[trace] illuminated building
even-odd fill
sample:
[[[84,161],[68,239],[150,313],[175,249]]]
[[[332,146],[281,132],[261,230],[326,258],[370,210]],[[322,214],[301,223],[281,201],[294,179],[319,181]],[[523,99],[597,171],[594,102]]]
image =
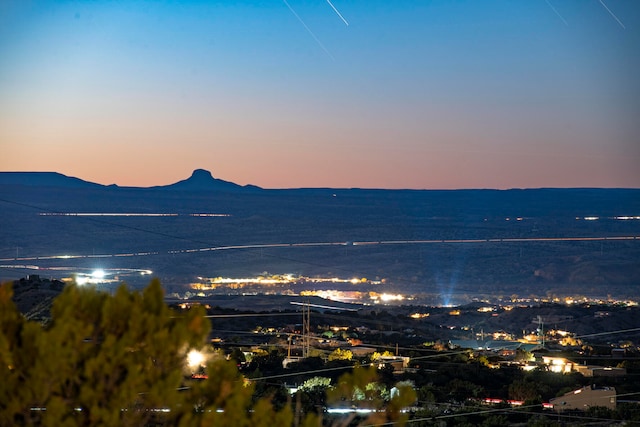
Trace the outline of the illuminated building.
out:
[[[584,387],[567,393],[560,397],[554,398],[549,401],[555,411],[573,410],[574,409],[586,410],[590,407],[605,407],[616,410],[616,390],[612,387],[606,387],[598,388],[594,386],[586,386]]]

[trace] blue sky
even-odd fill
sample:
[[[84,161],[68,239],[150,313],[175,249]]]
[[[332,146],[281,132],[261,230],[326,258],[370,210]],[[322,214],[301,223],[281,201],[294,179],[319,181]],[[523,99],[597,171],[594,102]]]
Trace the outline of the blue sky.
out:
[[[53,1],[31,2],[8,0],[0,8],[0,170],[53,170],[104,184],[159,185],[181,180],[197,167],[211,170],[215,177],[272,188],[312,186],[402,188],[640,187],[640,79],[640,4],[636,0],[420,1],[298,1]],[[332,3],[349,25],[331,8]]]

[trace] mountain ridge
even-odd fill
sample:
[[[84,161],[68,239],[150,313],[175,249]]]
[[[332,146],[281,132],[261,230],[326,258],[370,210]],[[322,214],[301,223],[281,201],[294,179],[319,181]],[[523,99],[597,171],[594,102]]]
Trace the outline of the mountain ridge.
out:
[[[122,186],[115,184],[104,185],[57,172],[25,171],[0,171],[0,185],[6,186],[13,185],[72,188],[96,188],[156,190],[192,191],[220,190],[221,191],[268,190],[314,192],[331,191],[353,191],[372,192],[387,191],[410,192],[463,192],[468,191],[479,192],[516,192],[533,190],[538,191],[552,191],[575,190],[581,191],[604,190],[636,191],[640,188],[614,187],[541,187],[500,189],[488,188],[432,189],[413,189],[407,188],[397,189],[353,187],[349,188],[329,187],[302,187],[267,189],[251,184],[243,185],[213,177],[212,173],[205,169],[195,169],[190,177],[170,184],[144,187],[138,186]]]
[[[241,185],[214,177],[210,171],[203,169],[195,169],[190,177],[172,184],[160,186],[147,187],[151,189],[161,189],[185,191],[202,191],[215,189],[217,190],[240,191],[246,189],[259,189],[261,188],[253,185],[240,186]]]
[[[0,172],[0,185],[18,185],[31,186],[54,187],[79,188],[93,188],[106,187],[104,185],[83,180],[79,178],[69,176],[56,172]]]
[[[210,171],[203,169],[197,169],[192,172],[190,177],[171,184],[147,187],[124,186],[120,186],[116,184],[105,185],[84,180],[80,178],[70,176],[57,172],[0,172],[0,185],[19,185],[33,187],[37,186],[42,187],[77,188],[98,189],[98,188],[125,189],[163,190],[186,191],[228,191],[261,190],[260,186],[248,185],[243,186],[238,184],[213,177]]]

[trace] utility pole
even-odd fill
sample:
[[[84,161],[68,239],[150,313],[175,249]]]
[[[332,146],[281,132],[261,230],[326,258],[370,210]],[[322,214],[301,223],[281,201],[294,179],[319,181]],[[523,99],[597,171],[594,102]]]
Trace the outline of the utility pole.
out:
[[[302,340],[303,348],[302,352],[303,358],[309,357],[310,343],[310,304],[308,300],[306,304],[307,305],[303,305],[303,311],[302,309],[303,318],[302,333],[303,335]]]

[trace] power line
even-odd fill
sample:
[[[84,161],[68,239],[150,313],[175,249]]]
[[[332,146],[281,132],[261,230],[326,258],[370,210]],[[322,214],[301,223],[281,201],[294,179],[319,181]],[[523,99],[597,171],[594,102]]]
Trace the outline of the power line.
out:
[[[622,421],[618,419],[582,416],[573,414],[564,414],[556,412],[550,413],[543,413],[526,411],[522,411],[521,409],[540,408],[541,404],[531,404],[533,405],[520,406],[512,408],[502,408],[488,409],[470,412],[461,412],[453,414],[435,415],[437,416],[408,419],[405,423],[407,424],[424,421],[430,421],[438,419],[446,419],[474,415],[481,415],[499,412],[516,414],[547,415],[554,417],[572,418],[576,419],[596,421]],[[364,425],[361,427],[388,426],[392,426],[400,423],[397,421],[393,421],[382,424],[368,425]],[[640,394],[640,392],[635,392],[617,395],[616,398]]]
[[[245,314],[238,314],[216,315],[208,315],[202,316],[208,318],[231,318],[254,317],[267,317],[290,316],[300,316],[300,312],[286,313],[281,313],[275,312],[277,313],[267,313]]]
[[[289,373],[258,377],[249,379],[253,381],[258,381],[268,379],[280,378],[299,375],[306,375],[318,373],[334,371],[344,369],[351,369],[355,367],[354,365],[347,365],[349,366],[330,368],[323,368],[315,370],[304,371],[300,372],[293,372]],[[412,359],[422,359],[459,354],[467,352],[449,352],[435,355],[419,356]],[[362,367],[376,366],[380,363],[376,362],[367,363],[356,365]]]
[[[580,335],[573,337],[576,338],[593,337],[595,336],[610,335],[628,332],[633,332],[640,331],[640,328],[632,328],[630,329],[624,329],[597,333]]]

